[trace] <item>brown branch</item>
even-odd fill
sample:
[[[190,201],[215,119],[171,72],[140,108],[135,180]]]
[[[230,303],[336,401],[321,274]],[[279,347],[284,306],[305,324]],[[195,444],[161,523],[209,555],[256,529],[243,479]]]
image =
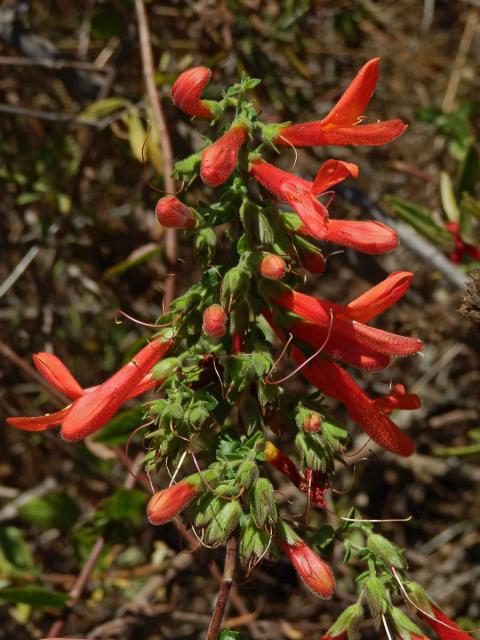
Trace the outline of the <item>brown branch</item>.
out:
[[[152,110],[153,119],[159,135],[164,162],[164,173],[165,191],[170,194],[175,193],[175,183],[172,176],[174,162],[171,142],[165,117],[155,83],[155,72],[148,20],[143,0],[135,0],[135,7],[137,16],[142,64],[146,90]],[[166,255],[169,270],[174,270],[177,262],[177,237],[175,229],[167,229],[165,237]],[[175,294],[175,273],[167,275],[165,287],[165,307],[167,309]]]
[[[233,581],[236,563],[237,540],[234,535],[229,538],[227,544],[223,576],[213,614],[211,620],[207,635],[207,640],[217,640],[220,632]]]

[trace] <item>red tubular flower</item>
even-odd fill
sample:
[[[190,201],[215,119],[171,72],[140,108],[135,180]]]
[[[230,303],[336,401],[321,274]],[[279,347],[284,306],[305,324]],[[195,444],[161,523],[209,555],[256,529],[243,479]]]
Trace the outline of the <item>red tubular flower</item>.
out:
[[[208,307],[203,314],[203,321],[202,330],[206,335],[219,338],[224,336],[226,332],[227,314],[221,305],[215,304]]]
[[[61,434],[67,440],[75,441],[87,436],[103,426],[116,412],[122,403],[160,384],[162,380],[153,380],[149,371],[174,343],[170,340],[161,342],[157,340],[143,348],[133,359],[103,384],[86,389],[82,388],[65,365],[57,357],[47,353],[39,353],[34,356],[35,365],[44,378],[54,387],[73,400],[72,404],[57,412],[35,417],[8,417],[7,423],[22,430],[31,431],[42,431],[62,424]]]
[[[32,359],[37,370],[50,385],[71,399],[76,399],[85,394],[85,390],[80,385],[68,369],[59,358],[52,354],[45,352],[41,352],[37,354],[34,354]]]
[[[287,476],[294,485],[309,497],[312,503],[316,506],[321,508],[325,508],[324,496],[328,488],[325,479],[324,475],[318,472],[312,472],[311,469],[307,469],[304,475],[299,472],[295,464],[289,457],[284,454],[270,441],[266,441],[264,450],[265,460],[283,474]]]
[[[212,144],[202,151],[200,176],[204,182],[212,187],[216,187],[227,181],[236,166],[239,152],[241,147],[245,141],[247,136],[247,129],[242,125],[234,125],[224,134]]]
[[[128,398],[133,388],[137,386],[151,369],[155,363],[163,357],[174,342],[170,340],[155,340],[147,345],[136,354],[132,360],[94,390],[75,401],[62,423],[61,434],[64,439],[70,441],[76,441],[85,437],[96,431],[106,424]]]
[[[299,215],[309,232],[316,237],[324,238],[327,232],[328,211],[316,198],[312,190],[313,184],[287,172],[281,170],[268,163],[261,160],[254,160],[251,164],[251,175],[263,186],[280,199],[290,204]]]
[[[402,384],[397,384],[392,387],[391,393],[383,397],[375,398],[374,403],[380,411],[386,415],[389,415],[394,409],[409,410],[416,410],[421,406],[419,397],[415,394],[410,394],[406,392],[406,387]]]
[[[298,575],[305,585],[313,594],[325,599],[329,599],[333,594],[335,587],[335,579],[329,566],[310,548],[306,545],[303,541],[292,529],[282,522],[277,529],[280,539],[281,546],[293,565]]]
[[[364,125],[359,124],[363,118],[363,114],[374,92],[379,76],[379,57],[369,61],[363,66],[337,103],[325,118],[321,120],[281,127],[279,133],[273,142],[278,145],[292,145],[297,147],[323,145],[380,145],[390,142],[402,134],[408,126],[400,120],[393,120]]]
[[[201,66],[188,69],[179,75],[172,87],[172,97],[174,104],[184,112],[192,116],[211,119],[213,114],[207,102],[200,99],[201,93],[210,80],[211,76],[211,70],[206,67]]]
[[[322,346],[325,353],[359,367],[372,370],[386,367],[389,362],[389,356],[401,356],[410,355],[422,349],[421,342],[416,339],[398,335],[365,325],[354,318],[370,319],[383,311],[401,297],[409,286],[411,275],[407,272],[401,272],[388,278],[368,292],[348,305],[342,306],[299,293],[285,287],[280,292],[273,290],[271,295],[275,303],[302,318],[290,322],[289,331],[297,338],[317,349]]]
[[[380,255],[394,250],[398,245],[398,237],[395,231],[383,223],[372,221],[335,220],[331,219],[328,224],[328,232],[324,240],[358,250],[364,253],[372,255]]]
[[[195,227],[196,222],[193,210],[174,196],[164,196],[157,203],[155,211],[158,222],[165,227],[183,229],[191,228]]]
[[[303,479],[294,462],[289,457],[284,454],[270,441],[266,441],[264,450],[265,460],[289,478],[295,486],[299,487]]]
[[[270,254],[263,257],[260,263],[259,267],[259,271],[262,276],[268,279],[273,280],[279,280],[283,278],[285,274],[286,266],[285,260],[280,256]]]
[[[298,233],[350,247],[369,254],[381,254],[392,250],[399,244],[396,232],[384,224],[374,221],[330,220],[328,214],[328,209],[316,199],[338,183],[351,176],[355,178],[359,175],[357,165],[331,159],[325,162],[320,168],[313,182],[309,182],[273,166],[261,160],[254,160],[251,164],[251,174],[261,184],[278,198],[290,204],[300,217],[305,227],[299,228]]]
[[[461,629],[457,624],[436,607],[432,605],[432,611],[435,619],[420,612],[418,612],[419,617],[425,621],[437,634],[441,640],[473,640],[473,637],[469,634]]]
[[[205,486],[200,475],[197,473],[188,477],[174,485],[155,493],[150,499],[147,505],[147,515],[150,522],[155,525],[162,525],[170,521],[192,502],[195,497],[205,488]],[[206,476],[208,477],[207,482],[211,479],[212,473],[207,471]]]
[[[376,404],[356,383],[347,373],[344,369],[334,362],[323,358],[318,362],[312,362],[301,368],[302,375],[314,386],[330,397],[342,402],[345,406],[351,418],[379,445],[385,449],[403,456],[408,456],[412,454],[415,448],[413,442],[378,408]],[[292,353],[293,357],[299,365],[304,363],[306,359],[305,355],[296,347],[292,347]]]

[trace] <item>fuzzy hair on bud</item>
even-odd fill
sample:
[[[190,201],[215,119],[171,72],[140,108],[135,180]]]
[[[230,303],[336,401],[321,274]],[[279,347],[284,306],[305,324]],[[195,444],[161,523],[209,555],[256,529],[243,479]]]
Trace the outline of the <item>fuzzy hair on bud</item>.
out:
[[[203,314],[203,321],[202,330],[206,335],[219,338],[224,336],[226,332],[227,315],[224,309],[221,305],[215,304],[208,307]]]
[[[201,66],[188,69],[179,75],[172,87],[172,98],[175,105],[184,112],[192,116],[209,119],[213,117],[212,111],[204,101],[200,100],[201,93],[210,80],[211,76],[211,70],[206,67]]]
[[[170,228],[185,229],[195,227],[195,216],[191,208],[186,205],[174,196],[165,196],[158,201],[155,210],[156,216],[158,221],[162,226]]]
[[[322,423],[322,418],[317,412],[313,412],[306,416],[303,423],[303,430],[308,433],[317,433],[321,429]]]
[[[213,187],[217,187],[226,182],[236,167],[239,150],[245,141],[247,134],[245,127],[241,126],[234,126],[211,145],[206,148],[202,153],[200,174],[203,182]]]
[[[283,278],[285,274],[286,269],[286,265],[285,260],[280,256],[270,254],[263,257],[260,263],[259,267],[259,271],[262,276],[268,279],[273,280],[279,280]]]
[[[150,499],[147,506],[147,515],[150,522],[155,525],[162,525],[170,521],[192,502],[197,494],[197,487],[187,481],[182,481],[172,486],[155,493]]]

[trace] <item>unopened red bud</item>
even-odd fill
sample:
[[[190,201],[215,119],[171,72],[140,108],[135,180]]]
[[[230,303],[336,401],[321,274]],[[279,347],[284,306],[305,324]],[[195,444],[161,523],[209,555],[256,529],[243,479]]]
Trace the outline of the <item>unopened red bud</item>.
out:
[[[186,205],[174,196],[166,196],[158,200],[155,211],[158,222],[165,227],[183,229],[191,228],[195,226],[195,216],[191,208]]]
[[[296,541],[294,544],[282,543],[283,548],[304,584],[312,593],[322,598],[327,599],[331,597],[335,588],[335,580],[332,572],[329,566],[311,549],[303,541]]]
[[[317,413],[312,413],[305,417],[303,424],[303,428],[305,432],[310,433],[316,433],[320,430],[322,425],[322,421],[321,416]]]
[[[155,525],[161,525],[170,521],[192,502],[192,501],[206,489],[207,484],[216,480],[217,474],[213,471],[208,469],[201,474],[199,473],[192,474],[176,484],[155,493],[150,499],[147,505],[147,515],[150,522]]]
[[[223,337],[226,332],[227,314],[221,305],[215,304],[206,309],[203,314],[203,323],[202,330],[206,335],[214,337]]]
[[[279,280],[283,278],[285,274],[286,266],[285,260],[281,257],[273,254],[270,254],[263,257],[260,263],[259,267],[259,271],[262,276],[271,280]]]
[[[197,487],[185,480],[154,494],[150,499],[147,506],[147,515],[150,522],[155,525],[161,525],[170,521],[186,507],[190,504],[197,494]]]
[[[199,98],[203,90],[208,83],[211,77],[211,70],[206,67],[196,67],[183,71],[172,86],[172,98],[175,105],[180,109],[189,115],[204,118],[212,118],[213,114],[207,103]]]
[[[201,177],[204,182],[211,186],[216,187],[226,182],[236,167],[239,151],[247,136],[247,132],[244,126],[234,126],[211,145],[206,148],[202,153],[201,166]]]

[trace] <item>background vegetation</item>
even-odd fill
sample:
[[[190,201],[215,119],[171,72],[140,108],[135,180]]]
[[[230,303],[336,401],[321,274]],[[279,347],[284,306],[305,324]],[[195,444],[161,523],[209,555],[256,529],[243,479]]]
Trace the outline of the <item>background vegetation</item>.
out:
[[[153,214],[164,163],[145,93],[134,3],[128,0],[69,2],[65,0],[6,2],[0,7],[0,179],[2,190],[0,205],[0,417],[52,412],[57,399],[40,390],[31,369],[31,353],[53,349],[87,386],[95,384],[121,363],[143,332],[135,323],[114,324],[116,308],[150,323],[160,314],[167,272],[163,240]],[[392,218],[395,212],[384,198],[388,193],[428,209],[440,229],[446,208],[439,188],[441,170],[457,185],[468,157],[472,199],[478,200],[476,159],[480,76],[479,6],[476,1],[409,0],[312,2],[305,0],[194,0],[146,3],[157,70],[155,76],[176,158],[184,157],[198,142],[197,131],[169,100],[169,86],[181,70],[191,65],[205,64],[215,70],[211,90],[237,81],[242,71],[263,79],[256,96],[265,113],[297,122],[323,114],[366,59],[382,56],[382,78],[368,114],[370,120],[401,117],[411,125],[403,137],[387,147],[301,151],[296,164],[312,176],[326,155],[357,162],[362,169],[356,192],[342,192],[335,205],[353,218],[370,213],[375,206]],[[59,617],[65,622],[64,635],[137,640],[203,637],[217,589],[216,570],[205,550],[192,554],[174,526],[158,529],[145,525],[146,492],[124,469],[124,434],[138,417],[129,413],[91,443],[65,446],[57,436],[23,434],[5,426],[0,433],[0,638],[41,638]],[[406,548],[414,579],[422,583],[445,610],[473,626],[480,625],[480,505],[478,500],[480,443],[478,392],[480,381],[478,327],[458,311],[464,297],[465,267],[437,261],[424,245],[405,240],[397,252],[378,261],[352,252],[330,260],[326,277],[309,279],[309,289],[341,303],[382,278],[383,273],[407,267],[416,273],[413,287],[403,303],[386,315],[382,328],[421,336],[426,354],[397,364],[375,380],[374,391],[386,391],[391,380],[402,381],[422,397],[423,408],[403,419],[418,445],[418,453],[405,461],[384,453],[365,462],[359,452],[355,474],[345,473],[340,487],[367,517],[411,520],[381,524],[381,531]],[[327,605],[302,590],[286,560],[256,569],[249,580],[237,586],[228,615],[230,627],[247,625],[251,638],[317,638],[349,600],[350,575],[341,576],[336,600]],[[94,544],[101,545],[100,560],[77,605],[71,610],[64,604]],[[195,276],[190,248],[180,240],[176,290],[181,293]],[[287,485],[278,500],[299,499]],[[138,438],[129,450],[132,458],[142,449]],[[431,243],[447,254],[449,249],[430,235]],[[403,227],[405,237],[415,237],[410,227]]]

